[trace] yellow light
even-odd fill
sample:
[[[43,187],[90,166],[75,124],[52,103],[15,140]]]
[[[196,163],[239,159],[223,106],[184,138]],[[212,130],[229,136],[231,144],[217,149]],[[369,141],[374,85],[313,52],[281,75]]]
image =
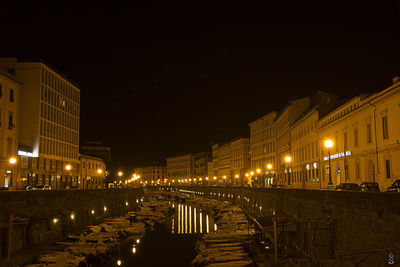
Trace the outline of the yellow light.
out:
[[[136,252],[136,247],[133,247],[132,250],[133,254],[137,253]]]
[[[202,181],[202,178],[199,178],[199,181]]]
[[[96,212],[93,210],[91,210],[91,213],[94,214]]]
[[[123,174],[122,170],[121,172],[120,170],[118,173],[118,177],[119,175],[121,177]]]
[[[122,261],[121,260],[117,260],[117,264],[119,267],[122,263]]]
[[[11,157],[9,160],[10,165],[11,164],[15,164],[17,160],[15,157]]]
[[[97,171],[98,174],[101,174],[102,172],[101,168],[100,170],[99,168]]]
[[[271,170],[272,168],[272,164],[267,164],[267,169]]]
[[[67,164],[65,167],[65,169],[68,171],[72,169],[70,168],[72,168],[70,164]]]
[[[239,175],[238,174],[234,177],[239,178]]]
[[[104,207],[104,211],[107,211],[107,207],[105,205]]]
[[[259,169],[256,170],[258,174],[259,173],[262,171]]]
[[[127,206],[130,204],[126,201],[125,204]]]
[[[133,177],[136,177],[136,174],[133,174]]]
[[[175,181],[176,180],[172,180],[173,184]]]
[[[58,219],[56,218],[54,218],[53,221],[54,224],[58,222]]]
[[[289,163],[293,160],[292,159],[291,156],[286,156],[285,159],[286,162]]]
[[[73,214],[70,215],[71,220],[74,220],[75,219],[75,215]]]
[[[206,181],[207,180],[210,178],[206,177]]]
[[[223,176],[223,179],[226,179],[226,176]]]
[[[248,177],[249,175],[250,174],[246,173],[245,176]]]
[[[196,178],[194,178],[193,181],[196,181]]]
[[[213,179],[216,180],[218,178],[214,176]]]
[[[254,172],[252,171],[251,170],[250,175],[254,175]]]
[[[192,179],[189,179],[189,181],[192,181]]]
[[[333,141],[329,139],[327,139],[324,143],[325,147],[329,148],[333,147]]]
[[[140,243],[140,239],[137,239],[136,242],[138,245]]]

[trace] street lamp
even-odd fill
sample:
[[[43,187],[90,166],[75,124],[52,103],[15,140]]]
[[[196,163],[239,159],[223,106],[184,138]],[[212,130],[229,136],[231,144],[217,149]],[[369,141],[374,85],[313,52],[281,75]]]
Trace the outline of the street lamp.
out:
[[[120,172],[119,170],[118,175],[120,178],[123,174],[123,172],[121,171]]]
[[[329,139],[325,140],[324,144],[327,149],[328,147],[328,151],[329,167],[329,180],[328,185],[333,185],[332,181],[331,172],[331,163],[330,148],[334,147],[333,146],[333,141]]]
[[[69,171],[72,169],[71,165],[69,164],[68,163],[65,167],[66,170]]]
[[[12,166],[13,165],[17,162],[17,159],[14,157],[10,157],[12,158],[9,158],[9,162]]]
[[[270,177],[268,177],[268,185],[272,184],[270,185],[272,185],[273,180],[272,173],[271,171],[273,166],[272,165],[270,162],[268,165],[267,163],[267,168],[270,174]],[[271,180],[272,177],[272,182]]]
[[[102,174],[102,170],[100,169],[98,169],[97,172],[98,174]]]
[[[10,178],[9,185],[13,186],[13,182],[14,170],[14,166],[16,165],[17,159],[14,157],[9,158],[9,161],[8,161],[11,166],[12,166],[12,170],[10,174]]]
[[[287,164],[288,168],[287,172],[288,174],[288,186],[290,183],[290,164],[292,160],[292,157],[289,155],[285,157],[285,161]]]

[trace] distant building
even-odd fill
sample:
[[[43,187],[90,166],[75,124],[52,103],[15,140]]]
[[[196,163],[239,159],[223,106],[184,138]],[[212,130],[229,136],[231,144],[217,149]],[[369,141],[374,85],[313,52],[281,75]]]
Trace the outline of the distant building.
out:
[[[213,156],[212,165],[212,176],[213,182],[222,183],[227,183],[231,181],[232,180],[231,159],[231,148],[230,143],[225,143],[227,144],[216,144],[212,145],[212,158]]]
[[[80,151],[82,154],[89,155],[95,157],[102,158],[105,163],[109,164],[111,161],[111,148],[98,141],[84,141],[80,146]]]
[[[201,152],[194,155],[194,173],[193,177],[196,179],[203,179],[208,176],[208,162],[211,162],[212,156],[210,152]]]
[[[181,182],[190,182],[191,180],[194,176],[194,154],[184,154],[186,155],[181,155],[172,157],[168,157],[166,160],[167,164],[167,178],[169,181],[173,181],[181,180]]]
[[[80,89],[62,74],[42,61],[22,61],[15,58],[0,58],[0,70],[10,73],[22,81],[20,102],[19,129],[18,142],[21,149],[18,152],[20,165],[18,166],[21,183],[17,182],[20,186],[42,184],[48,184],[53,188],[68,188],[77,186],[79,177],[79,131],[80,109]]]
[[[250,143],[251,169],[255,175],[250,177],[253,179],[253,183],[258,186],[264,186],[272,184],[275,176],[276,158],[276,129],[274,121],[277,116],[277,112],[273,111],[249,124],[250,130]],[[272,166],[270,171],[267,167],[269,163]],[[261,173],[257,173],[257,170],[261,170]]]
[[[17,159],[18,136],[19,122],[18,124],[19,108],[19,99],[22,82],[14,76],[8,73],[0,71],[0,187],[15,187],[22,182],[18,177],[17,169],[17,165],[22,163],[17,162],[13,164],[10,164],[10,159],[13,158]]]
[[[104,179],[105,181],[106,166],[103,159],[90,156],[82,154],[80,154],[80,176],[81,178],[78,183],[78,188],[83,189],[98,189],[105,188]]]
[[[156,165],[152,165],[150,166],[135,168],[135,174],[140,176],[140,181],[145,183],[148,184],[162,184],[166,183],[167,175],[166,166]]]
[[[232,174],[230,178],[230,183],[237,185],[243,185],[248,183],[248,179],[246,178],[245,174],[248,170],[250,166],[250,143],[249,138],[240,138],[235,140],[230,143],[230,156],[231,166],[230,166]]]

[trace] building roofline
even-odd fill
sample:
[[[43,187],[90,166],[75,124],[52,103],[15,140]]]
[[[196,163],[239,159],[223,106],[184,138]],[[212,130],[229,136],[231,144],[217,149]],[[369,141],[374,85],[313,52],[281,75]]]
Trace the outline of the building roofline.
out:
[[[39,63],[44,65],[55,72],[60,76],[66,80],[74,86],[80,91],[80,86],[75,82],[70,79],[67,75],[60,71],[52,65],[43,59],[39,58],[24,58],[10,57],[6,57],[4,58],[0,58],[0,60],[3,59],[13,59],[16,61],[9,61],[12,63]]]
[[[0,75],[6,76],[5,77],[10,79],[22,85],[24,83],[21,80],[14,76],[6,72],[0,70]]]
[[[266,119],[273,116],[274,114],[276,119],[278,112],[276,111],[272,111],[267,114],[249,123],[248,126],[250,126],[254,124],[258,121],[264,119]]]

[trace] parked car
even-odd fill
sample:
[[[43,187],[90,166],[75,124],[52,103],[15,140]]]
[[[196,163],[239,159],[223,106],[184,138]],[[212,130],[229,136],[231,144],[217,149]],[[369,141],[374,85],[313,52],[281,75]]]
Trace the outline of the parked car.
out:
[[[361,189],[359,185],[355,183],[341,183],[335,187],[335,190],[346,191],[348,190],[353,191],[360,191]]]
[[[396,179],[398,180],[395,180],[391,186],[387,188],[386,192],[400,192],[400,179]]]
[[[33,187],[32,186],[28,186],[24,189],[28,191],[30,190],[33,190]]]
[[[51,190],[51,186],[49,185],[37,185],[33,187],[32,190]]]
[[[371,191],[380,192],[379,184],[375,182],[364,182],[360,184],[361,190],[364,191]]]

